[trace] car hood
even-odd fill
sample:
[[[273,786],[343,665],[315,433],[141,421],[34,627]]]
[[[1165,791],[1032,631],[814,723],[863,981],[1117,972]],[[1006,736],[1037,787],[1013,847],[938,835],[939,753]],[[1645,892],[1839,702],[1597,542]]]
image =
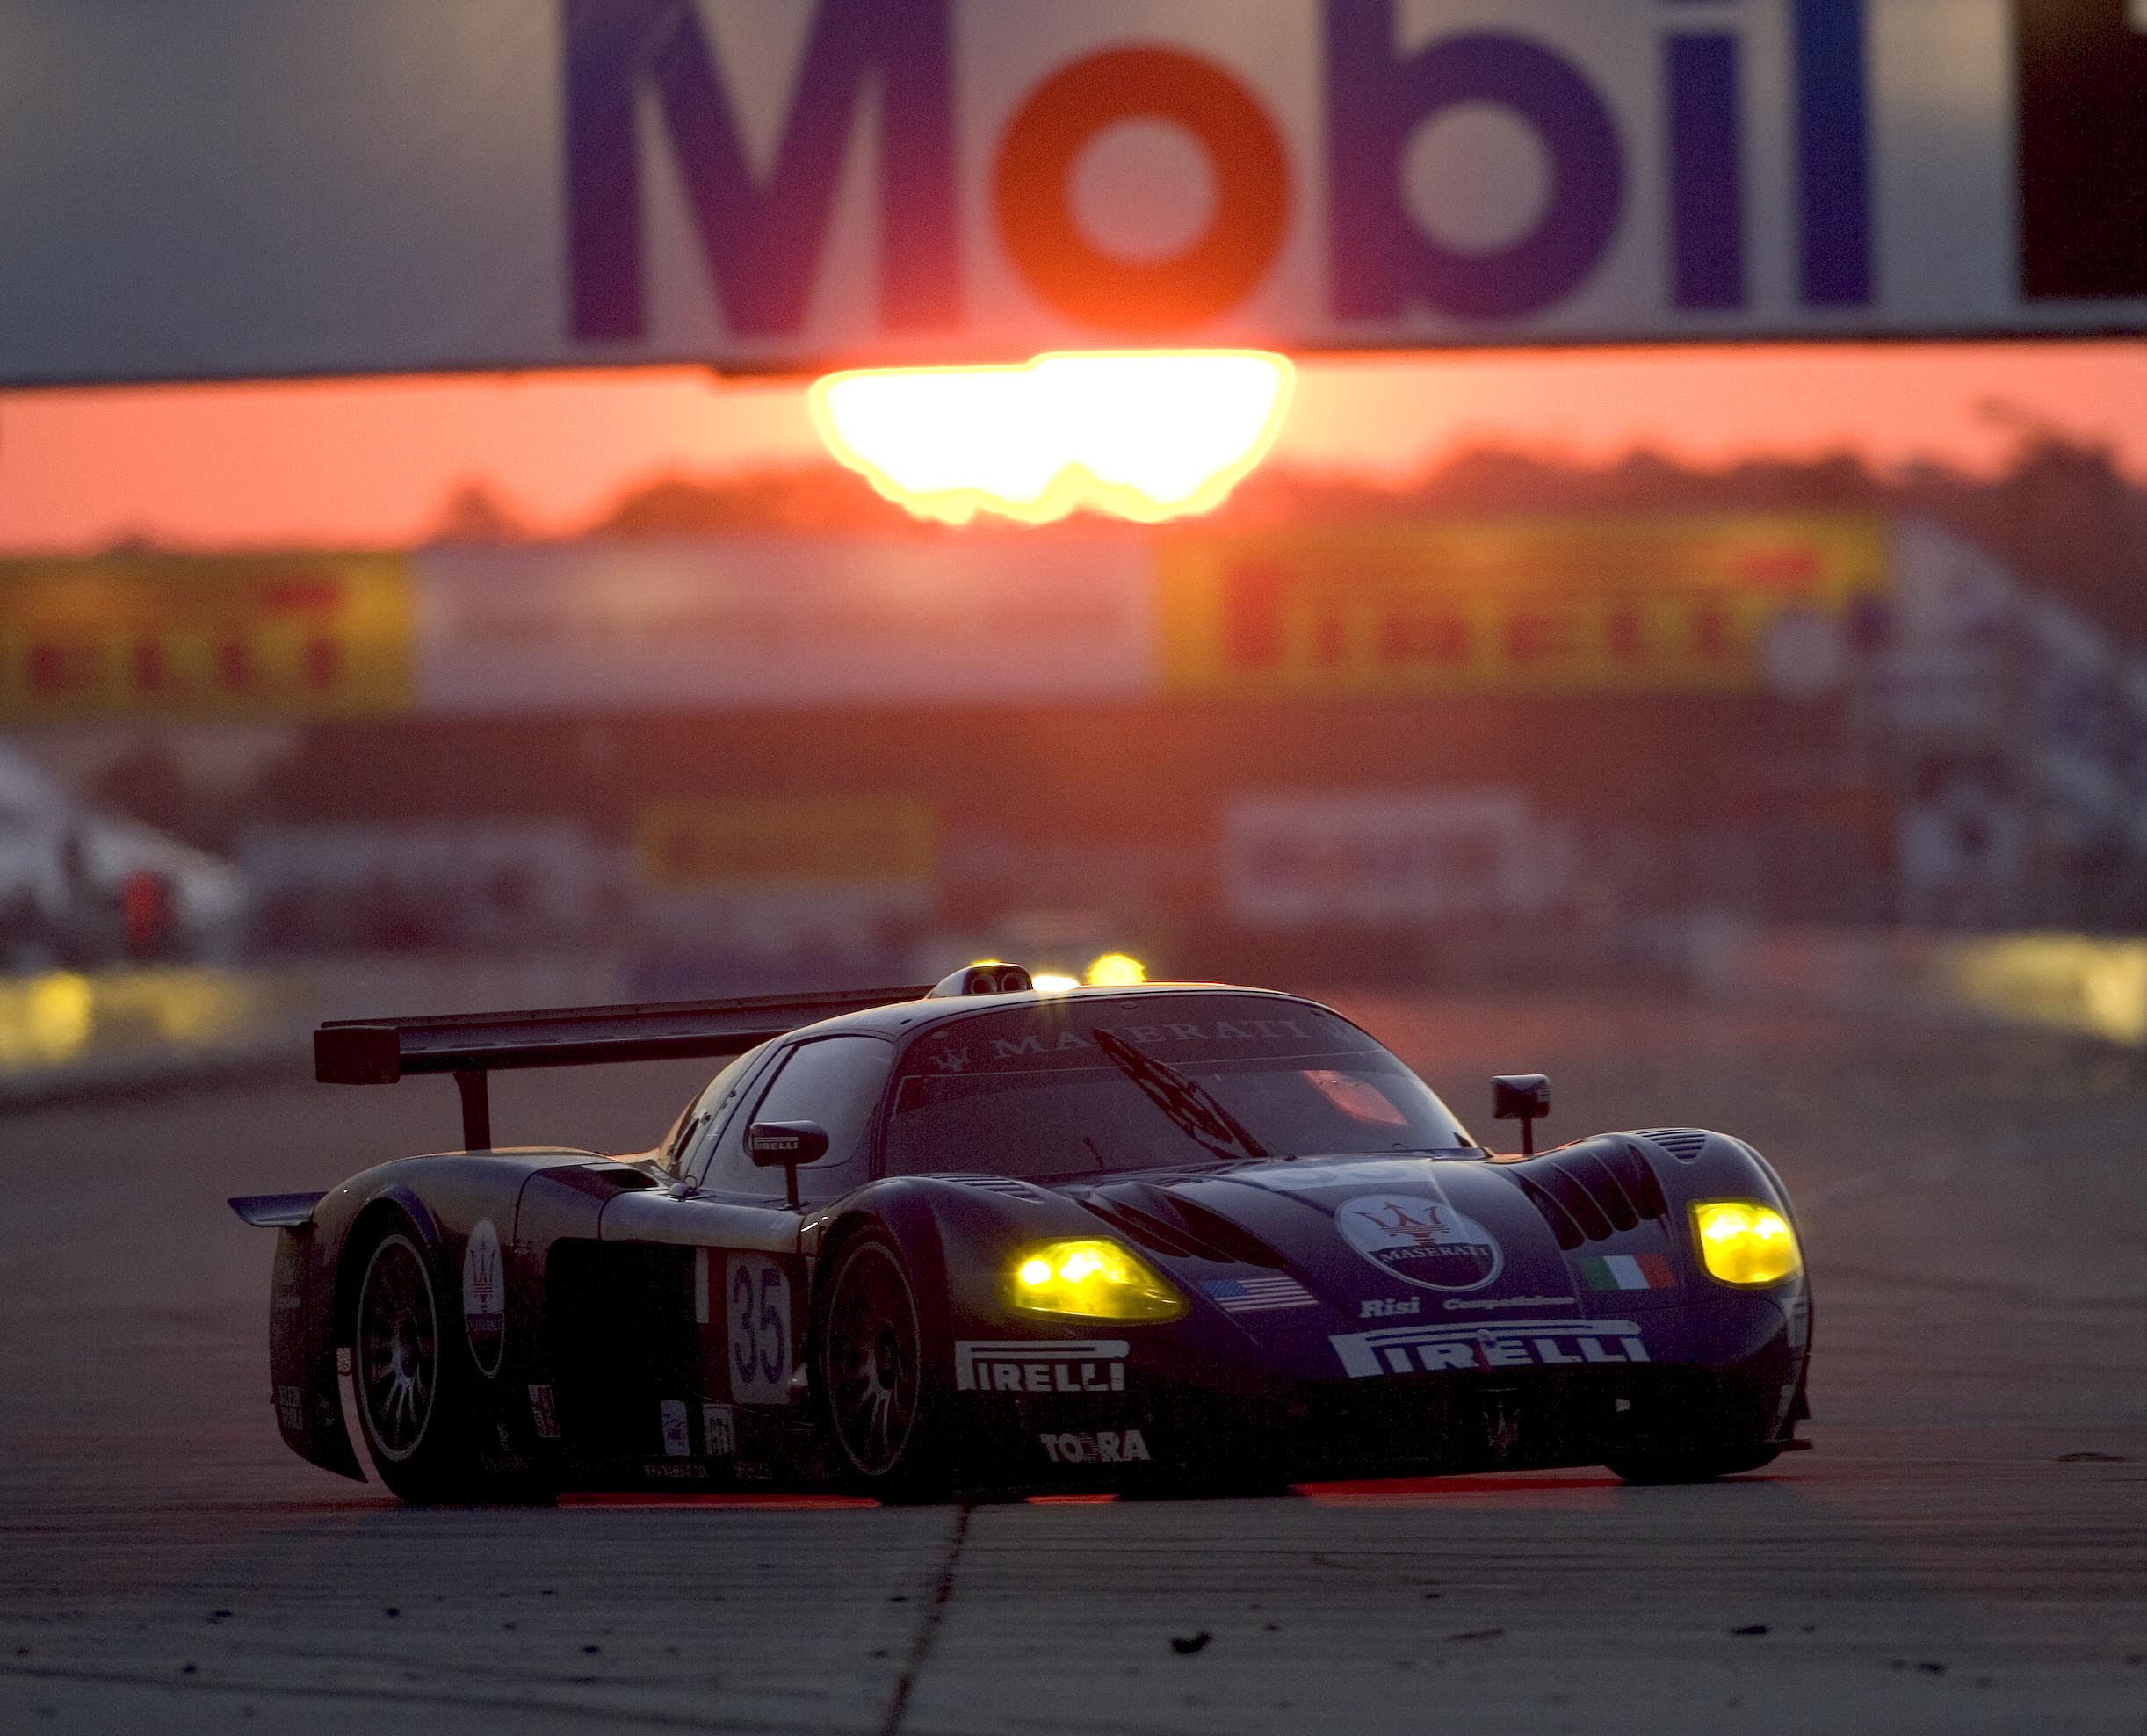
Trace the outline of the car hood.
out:
[[[1064,1189],[1197,1294],[1235,1315],[1281,1311],[1315,1298],[1350,1320],[1435,1317],[1452,1321],[1480,1318],[1504,1309],[1581,1306],[1576,1274],[1544,1219],[1514,1180],[1487,1161],[1365,1155],[1248,1162],[1225,1168],[1124,1175]]]

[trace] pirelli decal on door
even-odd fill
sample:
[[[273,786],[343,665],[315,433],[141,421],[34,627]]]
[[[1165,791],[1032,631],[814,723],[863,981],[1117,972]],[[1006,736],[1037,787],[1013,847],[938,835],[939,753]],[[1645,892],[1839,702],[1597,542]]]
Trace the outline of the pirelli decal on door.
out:
[[[1413,1327],[1330,1337],[1346,1373],[1352,1378],[1418,1372],[1593,1363],[1643,1363],[1650,1361],[1637,1323],[1623,1320],[1542,1320],[1524,1322]]]
[[[958,1390],[1045,1394],[1124,1392],[1127,1341],[958,1341],[955,1347],[956,1385]]]

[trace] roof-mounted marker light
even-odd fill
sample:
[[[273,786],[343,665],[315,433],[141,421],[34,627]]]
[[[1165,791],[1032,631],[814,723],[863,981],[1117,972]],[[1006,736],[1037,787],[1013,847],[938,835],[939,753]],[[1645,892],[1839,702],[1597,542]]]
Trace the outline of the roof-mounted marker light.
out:
[[[945,977],[930,990],[927,998],[1030,991],[1034,986],[1030,973],[1024,967],[993,960],[976,962]]]

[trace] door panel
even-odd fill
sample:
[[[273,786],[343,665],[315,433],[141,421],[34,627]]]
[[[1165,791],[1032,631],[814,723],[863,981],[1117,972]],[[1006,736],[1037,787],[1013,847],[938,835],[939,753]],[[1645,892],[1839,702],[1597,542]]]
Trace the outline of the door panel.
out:
[[[686,1476],[694,1470],[713,1480],[767,1479],[793,1458],[807,1410],[793,1381],[802,1364],[810,1310],[806,1264],[799,1251],[800,1215],[784,1208],[653,1192],[620,1197],[608,1205],[600,1226],[605,1247],[636,1262],[677,1263],[682,1283],[669,1309],[692,1344],[690,1381],[672,1378],[670,1389],[640,1400],[665,1462],[644,1470],[647,1475]],[[669,1322],[650,1321],[657,1335],[670,1336]]]

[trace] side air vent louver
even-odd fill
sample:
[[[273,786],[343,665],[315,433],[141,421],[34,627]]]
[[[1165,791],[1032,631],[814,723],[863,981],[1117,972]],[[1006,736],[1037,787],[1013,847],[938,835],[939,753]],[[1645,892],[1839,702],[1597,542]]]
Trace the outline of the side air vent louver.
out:
[[[1262,1244],[1215,1212],[1153,1188],[1132,1184],[1090,1192],[1082,1202],[1089,1210],[1156,1251],[1179,1257],[1195,1257],[1218,1263],[1247,1263],[1271,1267],[1280,1263]]]
[[[1609,1142],[1596,1154],[1597,1159],[1615,1177],[1641,1220],[1664,1217],[1669,1209],[1659,1182],[1644,1154],[1628,1141]]]
[[[1138,1244],[1157,1253],[1175,1258],[1202,1257],[1189,1239],[1147,1213],[1098,1192],[1085,1197],[1081,1202],[1088,1211]]]
[[[1612,1219],[1565,1162],[1542,1165],[1530,1177],[1555,1200],[1590,1241],[1607,1239],[1613,1232]]]
[[[1504,1172],[1536,1207],[1552,1231],[1561,1248],[1570,1252],[1582,1246],[1586,1239],[1583,1230],[1553,1197],[1527,1176],[1509,1168]]]
[[[1616,1141],[1592,1146],[1569,1147],[1501,1168],[1542,1215],[1564,1250],[1636,1228],[1640,1222],[1662,1217],[1668,1208],[1659,1183],[1644,1157],[1626,1142]]]
[[[1170,1199],[1178,1221],[1198,1237],[1203,1244],[1217,1250],[1224,1256],[1248,1265],[1279,1269],[1282,1262],[1273,1250],[1243,1227],[1193,1199],[1179,1196]]]
[[[970,1176],[953,1177],[960,1185],[1007,1197],[1030,1201],[1048,1197],[1041,1190],[1029,1183],[1011,1178]]]
[[[1639,1136],[1649,1139],[1680,1161],[1689,1161],[1697,1156],[1704,1146],[1709,1136],[1704,1130],[1692,1129],[1640,1130]]]

